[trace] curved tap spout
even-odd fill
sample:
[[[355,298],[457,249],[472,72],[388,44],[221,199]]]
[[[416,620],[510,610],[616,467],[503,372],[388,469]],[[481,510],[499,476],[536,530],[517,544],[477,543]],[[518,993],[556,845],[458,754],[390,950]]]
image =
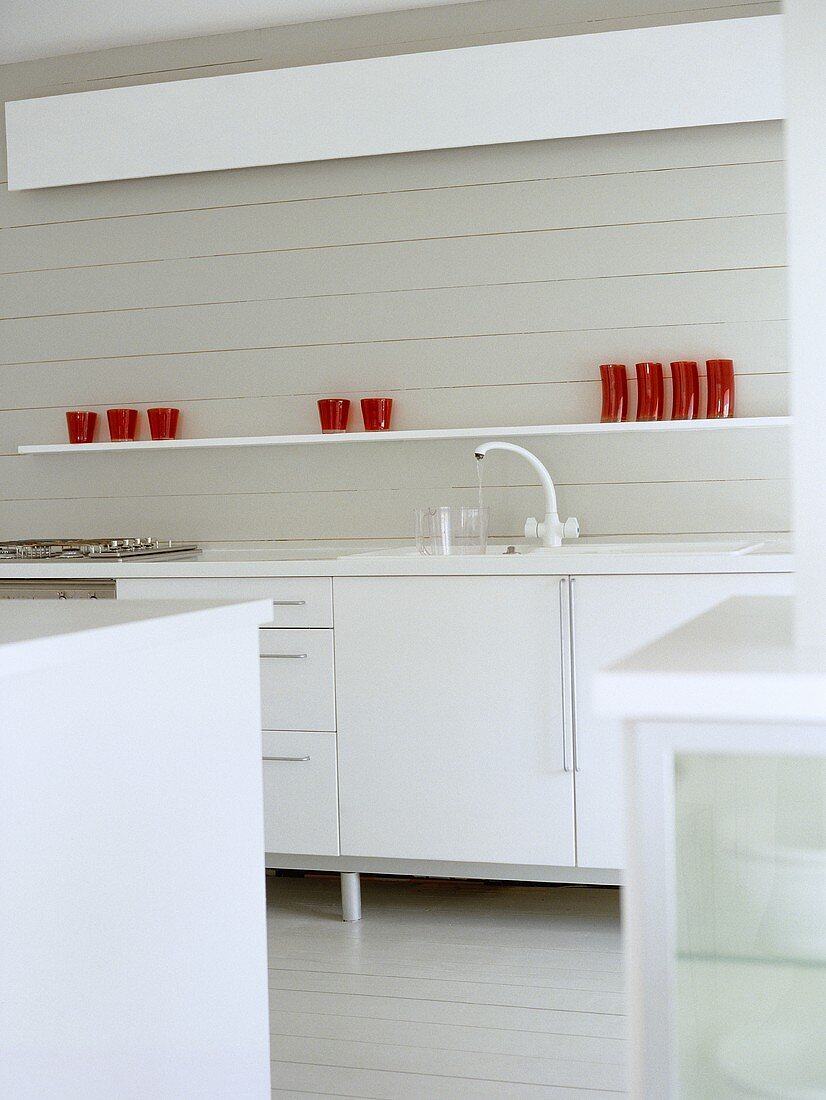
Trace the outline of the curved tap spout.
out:
[[[559,519],[555,486],[548,470],[535,454],[520,446],[502,441],[492,441],[480,445],[475,451],[475,458],[481,462],[490,450],[503,450],[518,454],[530,464],[539,476],[545,496],[545,517],[541,524],[534,518],[528,518],[525,527],[525,537],[539,537],[545,547],[561,547],[563,537],[575,538],[579,536],[579,523],[574,517],[563,522]]]
[[[522,447],[514,444],[498,441],[482,444],[475,452],[476,459],[481,461],[490,450],[502,450],[512,452],[520,455],[532,466],[539,476],[545,496],[545,513],[557,514],[557,501],[554,483],[549,472],[542,462],[533,453]]]

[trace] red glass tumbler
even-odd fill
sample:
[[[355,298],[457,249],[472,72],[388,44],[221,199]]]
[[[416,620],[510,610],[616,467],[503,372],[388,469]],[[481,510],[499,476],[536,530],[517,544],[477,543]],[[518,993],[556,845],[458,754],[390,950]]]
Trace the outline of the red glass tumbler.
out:
[[[696,361],[676,361],[671,363],[672,385],[672,420],[695,419],[700,416],[699,393],[699,380],[698,367]]]
[[[380,431],[389,430],[390,426],[393,400],[388,398],[365,398],[360,401],[365,431]]]
[[[74,411],[66,411],[68,434],[70,444],[83,444],[92,442],[95,434],[97,418],[97,413],[90,411]]]
[[[322,399],[317,402],[318,406],[322,434],[341,433],[346,431],[349,417],[350,401],[346,399]]]
[[[658,362],[643,362],[636,364],[637,386],[637,421],[658,421],[663,419],[664,413],[664,389],[662,364]]]
[[[168,407],[147,408],[147,416],[149,424],[151,439],[156,440],[170,440],[176,438],[179,416],[179,409]]]
[[[729,359],[714,359],[706,361],[707,371],[707,418],[729,418],[734,417],[734,370],[733,361]]]
[[[134,409],[118,409],[107,409],[107,417],[111,442],[119,442],[134,441],[136,434],[138,415],[138,411]]]
[[[602,389],[601,423],[608,423],[626,421],[628,417],[628,386],[627,373],[625,364],[600,364],[600,370]]]

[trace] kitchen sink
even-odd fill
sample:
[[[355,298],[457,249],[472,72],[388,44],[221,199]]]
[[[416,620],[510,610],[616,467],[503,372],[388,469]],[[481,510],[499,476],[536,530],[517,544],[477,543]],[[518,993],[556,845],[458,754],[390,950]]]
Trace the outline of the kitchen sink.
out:
[[[583,554],[638,554],[690,555],[714,553],[718,554],[739,555],[747,553],[763,544],[759,542],[710,540],[704,541],[648,541],[614,542],[582,541],[568,543],[560,547],[551,548],[513,543],[512,556],[561,556]],[[414,546],[404,546],[346,554],[341,557],[422,557]],[[509,552],[508,544],[488,546],[485,556],[507,556]],[[460,555],[471,557],[483,555]]]
[[[535,547],[516,547],[517,553],[524,554],[591,553],[652,554],[700,554],[711,553],[744,554],[760,546],[759,542],[692,541],[680,542],[674,541],[652,542],[595,542],[569,543],[556,548]],[[500,554],[505,552],[507,548],[497,547],[488,548],[487,553]]]

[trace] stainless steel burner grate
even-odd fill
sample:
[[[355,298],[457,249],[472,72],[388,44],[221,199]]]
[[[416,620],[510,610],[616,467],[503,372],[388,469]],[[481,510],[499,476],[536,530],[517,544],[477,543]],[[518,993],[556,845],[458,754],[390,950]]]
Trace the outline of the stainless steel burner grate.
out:
[[[149,538],[112,538],[108,539],[51,539],[19,540],[0,543],[0,561],[94,559],[123,560],[138,557],[194,554],[200,552],[200,547],[193,543],[166,541]]]

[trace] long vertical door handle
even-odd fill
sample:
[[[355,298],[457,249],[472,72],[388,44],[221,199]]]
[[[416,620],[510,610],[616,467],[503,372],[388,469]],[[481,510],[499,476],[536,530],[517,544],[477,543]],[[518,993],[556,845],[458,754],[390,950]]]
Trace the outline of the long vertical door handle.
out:
[[[575,578],[571,577],[569,582],[568,589],[569,613],[568,617],[570,668],[571,729],[572,755],[574,772],[580,772],[578,748],[578,728],[576,670],[575,612]]]
[[[569,774],[572,770],[568,752],[568,726],[567,717],[568,701],[567,697],[568,673],[566,666],[566,639],[570,637],[568,627],[566,623],[566,608],[569,614],[570,606],[568,588],[568,578],[564,577],[559,579],[559,609],[560,669],[562,700],[562,725],[563,771]]]

